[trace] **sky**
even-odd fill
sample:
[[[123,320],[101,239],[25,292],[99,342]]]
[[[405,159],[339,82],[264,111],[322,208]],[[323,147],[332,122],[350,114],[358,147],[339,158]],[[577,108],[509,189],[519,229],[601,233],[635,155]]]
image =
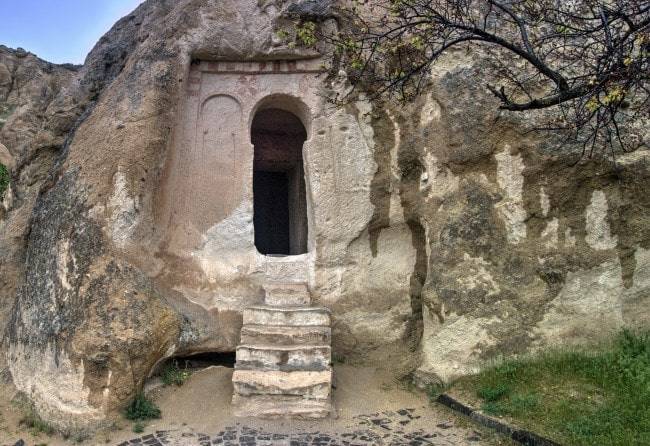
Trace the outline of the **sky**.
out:
[[[21,47],[50,62],[82,64],[88,53],[103,34],[107,32],[117,20],[133,11],[144,0],[0,0],[0,44],[13,48]]]

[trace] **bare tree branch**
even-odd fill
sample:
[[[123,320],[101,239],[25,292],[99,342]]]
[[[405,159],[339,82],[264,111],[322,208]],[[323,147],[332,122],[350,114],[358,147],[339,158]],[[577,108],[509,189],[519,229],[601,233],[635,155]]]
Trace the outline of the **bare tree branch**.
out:
[[[339,59],[349,74],[355,88],[363,87],[370,95],[394,95],[407,101],[420,93],[431,69],[443,55],[455,48],[470,45],[486,48],[486,57],[502,68],[495,71],[487,88],[500,102],[499,109],[516,112],[557,108],[556,121],[542,127],[564,133],[574,142],[583,144],[584,153],[593,153],[597,147],[625,150],[630,148],[628,126],[635,120],[650,119],[650,0],[537,0],[533,2],[526,0],[373,0],[367,7],[345,8],[342,12],[354,26],[336,35],[322,37],[335,46]],[[511,63],[518,60],[524,64]]]

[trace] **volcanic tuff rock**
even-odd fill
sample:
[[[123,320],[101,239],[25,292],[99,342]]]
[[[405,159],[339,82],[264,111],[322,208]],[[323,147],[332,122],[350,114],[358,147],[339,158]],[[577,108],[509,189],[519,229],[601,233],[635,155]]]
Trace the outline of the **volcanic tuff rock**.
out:
[[[68,65],[56,65],[43,61],[22,49],[14,50],[0,45],[0,162],[11,170],[14,177],[12,185],[0,199],[0,327],[4,332],[9,314],[15,298],[17,285],[24,273],[25,238],[29,231],[29,221],[39,190],[54,162],[68,131],[76,119],[74,115],[56,106],[55,99],[62,90],[75,76],[79,67]]]
[[[304,154],[310,217],[310,253],[300,256],[314,303],[332,310],[332,354],[351,362],[373,362],[427,382],[450,379],[472,371],[482,360],[563,342],[585,342],[626,326],[647,326],[650,321],[650,203],[647,147],[613,161],[601,158],[574,164],[576,154],[552,139],[527,132],[538,116],[497,113],[495,100],[485,91],[486,77],[480,52],[453,53],[439,63],[425,92],[414,103],[404,107],[367,101],[333,110],[325,99],[348,89],[344,76],[335,79],[319,72],[318,54],[278,32],[292,28],[285,11],[317,17],[320,26],[334,28],[336,19],[323,2],[236,0],[149,0],[115,25],[97,44],[82,67],[51,65],[24,51],[0,48],[0,137],[12,161],[12,187],[0,210],[0,325],[8,325],[6,345],[13,381],[33,402],[41,417],[67,431],[101,426],[131,399],[159,361],[171,356],[210,351],[233,351],[239,342],[243,308],[262,301],[264,277],[285,272],[282,259],[271,261],[254,250],[251,174],[252,148],[248,134],[228,128],[213,135],[200,104],[214,117],[246,129],[257,108],[275,105],[300,116],[308,133]],[[240,173],[231,196],[213,189],[210,176],[199,177],[173,163],[198,158],[192,138],[221,138],[233,134],[233,171]],[[173,226],[180,209],[191,214],[197,197],[210,197],[200,209],[218,205],[228,213],[220,220]],[[205,123],[205,137],[191,132]]]

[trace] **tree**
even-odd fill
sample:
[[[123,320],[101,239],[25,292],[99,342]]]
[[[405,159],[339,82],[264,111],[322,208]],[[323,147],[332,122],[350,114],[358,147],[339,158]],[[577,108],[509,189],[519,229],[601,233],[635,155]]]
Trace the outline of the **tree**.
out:
[[[340,62],[346,69],[356,89],[361,86],[372,96],[390,95],[407,101],[419,94],[429,78],[430,70],[443,55],[459,47],[478,44],[485,49],[487,60],[494,67],[493,80],[485,87],[500,101],[499,109],[516,112],[545,109],[556,109],[540,128],[562,132],[569,140],[581,144],[583,154],[591,155],[596,147],[627,151],[645,143],[629,130],[630,126],[648,119],[650,110],[650,0],[373,0],[367,3],[344,8],[343,13],[351,27],[325,39],[334,44]]]

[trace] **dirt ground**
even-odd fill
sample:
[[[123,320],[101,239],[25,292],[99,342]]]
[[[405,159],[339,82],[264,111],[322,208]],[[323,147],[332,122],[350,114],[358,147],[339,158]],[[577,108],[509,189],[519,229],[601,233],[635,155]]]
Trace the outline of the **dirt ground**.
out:
[[[121,419],[112,430],[101,432],[91,439],[65,439],[57,435],[34,435],[18,424],[24,414],[11,400],[13,396],[9,386],[3,386],[0,392],[0,444],[14,446],[21,438],[26,446],[68,446],[72,444],[95,445],[116,445],[162,431],[174,433],[187,439],[183,442],[170,439],[168,445],[195,444],[188,440],[200,434],[210,436],[228,429],[253,429],[267,433],[290,434],[305,432],[323,432],[338,435],[348,432],[377,429],[386,437],[385,430],[391,430],[388,425],[396,425],[400,432],[424,432],[438,439],[427,444],[454,445],[512,445],[510,441],[499,437],[441,406],[431,406],[423,392],[412,391],[373,368],[362,368],[337,364],[335,371],[334,403],[337,417],[320,421],[266,420],[234,418],[230,407],[232,369],[219,366],[196,370],[183,386],[163,386],[157,377],[147,384],[147,393],[162,411],[162,418],[148,422],[143,433],[132,432],[133,422]],[[369,442],[356,444],[381,444],[371,434]],[[403,444],[391,433],[393,440],[384,444]],[[399,419],[398,413],[407,414],[409,418]],[[379,425],[378,419],[388,420],[384,426]],[[409,409],[413,415],[409,415],[404,409]]]

